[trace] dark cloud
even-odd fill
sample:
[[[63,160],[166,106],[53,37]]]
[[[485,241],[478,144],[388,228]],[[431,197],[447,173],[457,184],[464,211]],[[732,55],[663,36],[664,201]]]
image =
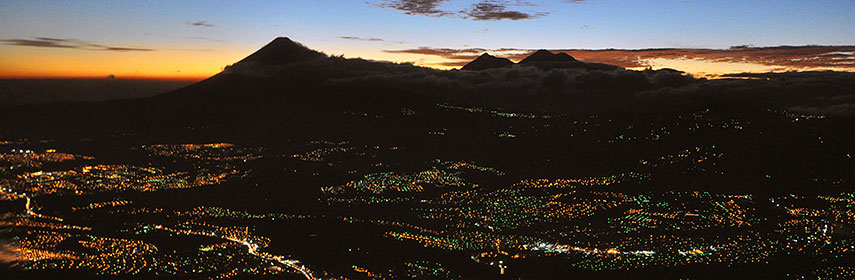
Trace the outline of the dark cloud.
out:
[[[34,39],[14,39],[0,40],[3,43],[7,45],[33,47],[56,48],[83,49],[84,50],[101,51],[130,52],[137,51],[154,51],[154,49],[111,46],[81,40],[71,39],[65,39],[42,37],[38,37]]]
[[[445,11],[439,9],[440,4],[449,0],[394,0],[392,1],[387,1],[377,6],[388,8],[392,8],[403,11],[405,14],[412,15],[418,15],[438,17],[452,15],[453,13]]]
[[[214,27],[214,25],[210,24],[206,21],[199,21],[195,22],[186,22],[187,25],[199,27]]]
[[[152,49],[138,48],[115,47],[114,47],[105,47],[101,50],[110,51],[126,52],[133,51],[152,51]]]
[[[549,14],[544,12],[539,12],[527,13],[525,12],[508,10],[507,5],[510,4],[506,1],[497,1],[484,1],[474,4],[472,8],[462,12],[466,17],[475,20],[484,21],[507,20],[524,20],[536,18]]]
[[[548,15],[546,12],[524,11],[513,10],[508,7],[533,7],[537,5],[530,2],[519,0],[482,0],[472,5],[470,9],[459,11],[454,11],[441,9],[440,5],[451,0],[388,0],[376,6],[387,8],[392,8],[403,11],[409,15],[419,15],[435,17],[454,17],[479,21],[514,20],[525,20],[537,18]]]
[[[395,50],[384,50],[384,52],[398,54],[411,54],[422,55],[437,56],[449,59],[456,60],[452,63],[463,65],[476,58],[483,53],[488,51],[485,49],[477,48],[461,49],[439,48],[420,47],[415,49]]]
[[[75,46],[69,45],[64,44],[63,41],[59,41],[54,39],[49,38],[41,39],[41,38],[36,40],[18,39],[1,40],[7,45],[23,46],[36,47],[64,48],[75,48]]]

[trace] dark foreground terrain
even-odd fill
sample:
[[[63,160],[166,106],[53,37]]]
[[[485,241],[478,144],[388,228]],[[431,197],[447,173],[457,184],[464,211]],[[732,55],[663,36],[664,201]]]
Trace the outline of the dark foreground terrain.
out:
[[[142,80],[107,78],[96,79],[0,79],[0,108],[5,109],[9,107],[31,104],[39,104],[65,102],[93,102],[120,99],[128,99],[148,97],[181,88],[193,83],[186,81],[170,81]]]
[[[854,74],[833,72],[749,74],[722,80],[697,80],[672,70],[632,71],[544,54],[520,63],[485,63],[472,71],[440,71],[407,65],[328,57],[281,38],[210,79],[164,95],[139,100],[10,108],[0,119],[0,257],[4,279],[738,279],[852,279],[855,275],[855,120],[852,116]]]

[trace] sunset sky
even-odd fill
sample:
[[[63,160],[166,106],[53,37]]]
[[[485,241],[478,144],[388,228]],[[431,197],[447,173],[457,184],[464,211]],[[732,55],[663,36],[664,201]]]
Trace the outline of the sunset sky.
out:
[[[326,53],[371,59],[413,63],[438,68],[457,68],[478,53],[486,51],[515,59],[534,49],[564,50],[582,60],[612,63],[627,67],[669,67],[693,73],[716,74],[728,72],[830,69],[853,71],[855,65],[855,0],[764,0],[742,1],[720,0],[643,0],[627,1],[605,0],[527,0],[384,0],[192,1],[96,1],[0,0],[0,78],[41,77],[105,77],[167,79],[200,79],[214,74],[279,36],[284,36]],[[782,48],[730,48],[734,46],[772,47],[782,45],[798,46],[815,45],[835,47]],[[670,47],[681,50],[631,52],[626,50]],[[621,50],[593,51],[612,48]]]

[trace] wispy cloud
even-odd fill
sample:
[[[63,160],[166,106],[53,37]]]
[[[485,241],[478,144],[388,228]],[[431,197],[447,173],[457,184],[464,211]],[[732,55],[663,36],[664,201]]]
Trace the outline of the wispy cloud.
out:
[[[353,36],[340,36],[339,39],[355,41],[375,42],[382,43],[402,44],[406,44],[408,42],[402,41],[389,41],[384,39],[378,38],[359,37]]]
[[[467,62],[472,59],[477,58],[481,54],[488,51],[487,49],[477,48],[460,49],[442,48],[421,47],[415,49],[393,50],[384,50],[384,52],[396,54],[409,54],[431,56],[436,56],[453,60],[458,60]]]
[[[0,40],[4,45],[32,47],[53,48],[59,48],[76,49],[96,51],[109,51],[122,52],[145,51],[154,51],[154,49],[146,48],[127,47],[117,46],[111,46],[82,40],[72,39],[66,39],[43,37],[38,37],[34,39],[8,39]]]
[[[341,36],[337,38],[348,40],[360,41],[379,42],[385,42],[385,40],[384,39],[376,38],[368,38],[349,36]]]
[[[212,24],[207,23],[209,22],[202,20],[204,21],[189,22],[185,22],[187,25],[199,27],[214,27],[214,25]]]
[[[225,42],[224,40],[216,39],[205,37],[196,36],[194,37],[190,37],[191,40],[193,40],[208,41],[213,42]]]

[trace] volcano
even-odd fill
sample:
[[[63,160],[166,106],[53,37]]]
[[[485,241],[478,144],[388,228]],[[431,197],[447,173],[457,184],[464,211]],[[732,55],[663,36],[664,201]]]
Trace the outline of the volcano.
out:
[[[556,54],[546,50],[541,49],[533,53],[524,59],[520,61],[520,64],[541,63],[548,62],[552,63],[571,62],[577,62],[577,60],[571,56],[565,53],[558,53]]]
[[[583,62],[577,60],[573,57],[565,53],[553,53],[547,50],[541,49],[533,53],[518,63],[522,65],[534,66],[543,70],[558,69],[576,69],[595,70],[610,71],[622,68],[620,67],[607,64]]]
[[[515,64],[507,58],[501,58],[493,56],[487,53],[484,53],[476,59],[470,62],[461,68],[461,70],[480,70],[509,67]]]
[[[257,51],[236,63],[235,65],[278,65],[327,57],[322,53],[311,49],[286,37],[278,37]]]

